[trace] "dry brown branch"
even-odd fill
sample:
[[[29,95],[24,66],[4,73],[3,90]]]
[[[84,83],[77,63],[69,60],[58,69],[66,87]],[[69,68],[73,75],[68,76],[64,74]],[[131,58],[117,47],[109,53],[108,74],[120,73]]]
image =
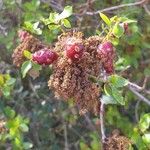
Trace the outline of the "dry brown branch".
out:
[[[132,3],[124,4],[123,4],[116,6],[105,8],[104,9],[93,12],[87,12],[84,14],[89,15],[95,15],[100,13],[101,12],[106,12],[115,10],[120,9],[126,7],[136,6],[144,4],[147,0],[142,0],[140,1]]]

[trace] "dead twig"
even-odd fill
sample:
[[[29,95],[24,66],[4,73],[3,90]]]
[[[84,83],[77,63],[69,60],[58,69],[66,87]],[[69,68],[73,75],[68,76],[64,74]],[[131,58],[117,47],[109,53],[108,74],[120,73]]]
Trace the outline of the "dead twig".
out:
[[[89,126],[92,131],[96,131],[96,129],[89,117],[88,114],[84,114],[85,119]]]
[[[135,117],[137,124],[139,121],[139,116],[138,111],[140,104],[141,100],[138,100],[135,106]]]
[[[131,87],[133,86],[128,85],[129,90],[137,96],[140,100],[144,102],[150,106],[150,100],[149,100],[142,95],[137,91],[136,92],[135,88]]]
[[[149,15],[150,15],[150,11],[147,6],[148,5],[143,5],[143,9],[144,8],[146,13]]]
[[[145,89],[146,84],[147,80],[146,78],[144,81],[144,83],[142,87],[137,85],[137,84],[132,83],[130,82],[128,83],[128,87],[132,87],[133,88],[137,91],[140,92],[144,92],[146,94],[150,95],[150,91]]]
[[[101,101],[100,112],[100,127],[101,131],[102,145],[102,150],[103,148],[103,144],[104,144],[106,139],[105,130],[104,117],[104,112],[105,110],[104,105]]]
[[[67,135],[67,126],[65,122],[64,125],[64,133],[65,145],[65,150],[69,150],[68,140]]]
[[[119,9],[126,7],[136,6],[144,4],[147,0],[142,0],[140,1],[132,3],[124,4],[123,4],[116,6],[105,8],[104,9],[93,12],[87,12],[84,14],[89,15],[95,15],[100,13],[101,12],[105,12]]]

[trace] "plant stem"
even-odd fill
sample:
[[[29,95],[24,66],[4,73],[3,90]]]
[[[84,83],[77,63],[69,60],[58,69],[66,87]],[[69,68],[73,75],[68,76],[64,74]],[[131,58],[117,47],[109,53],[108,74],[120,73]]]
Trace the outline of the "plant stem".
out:
[[[104,118],[104,110],[105,108],[103,103],[101,103],[100,110],[100,128],[101,134],[102,144],[102,148],[103,150],[103,145],[105,142],[106,137],[105,132]]]

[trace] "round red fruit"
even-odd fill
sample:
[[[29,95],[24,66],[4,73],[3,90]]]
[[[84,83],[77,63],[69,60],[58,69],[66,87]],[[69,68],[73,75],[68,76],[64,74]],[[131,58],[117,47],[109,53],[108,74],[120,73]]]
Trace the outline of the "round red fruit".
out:
[[[69,59],[74,60],[78,60],[82,57],[84,49],[84,45],[83,47],[82,43],[77,42],[77,40],[73,39],[68,39],[68,42],[67,40],[65,47],[66,45],[65,49],[66,55]]]
[[[57,61],[58,56],[57,53],[54,52],[47,48],[43,48],[45,49],[42,49],[36,52],[32,55],[32,60],[41,65],[48,65],[52,64],[56,59]]]

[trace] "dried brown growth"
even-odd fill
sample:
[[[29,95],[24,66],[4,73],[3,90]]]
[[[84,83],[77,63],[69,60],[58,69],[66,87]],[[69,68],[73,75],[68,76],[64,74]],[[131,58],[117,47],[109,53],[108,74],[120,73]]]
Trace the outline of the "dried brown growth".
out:
[[[113,132],[112,136],[108,138],[108,140],[104,146],[104,150],[128,150],[130,145],[132,145],[132,143],[127,137],[119,135],[120,134],[115,132],[117,131]]]
[[[24,56],[23,55],[23,51],[26,50],[31,51],[29,52],[34,52],[39,50],[45,46],[41,43],[41,41],[31,35],[29,35],[14,51],[12,56],[13,60],[13,65],[14,63],[17,67],[21,67],[20,66],[25,60]]]
[[[88,111],[91,111],[97,114],[100,103],[99,102],[99,95],[100,93],[99,88],[96,84],[89,80],[89,76],[92,75],[97,77],[99,75],[100,71],[101,64],[99,59],[97,56],[96,52],[98,44],[101,42],[101,38],[97,36],[94,36],[84,40],[83,38],[83,34],[80,32],[68,32],[70,33],[62,34],[58,39],[58,41],[55,46],[55,51],[59,54],[60,58],[58,59],[57,63],[53,65],[53,69],[54,71],[48,83],[49,87],[53,89],[57,98],[62,98],[65,100],[70,100],[68,99],[73,98],[75,103],[79,106],[80,110],[80,113],[84,113]],[[85,48],[84,54],[83,54],[81,59],[76,62],[73,62],[66,58],[64,54],[64,46],[69,37],[78,39],[84,46]]]
[[[7,131],[6,126],[5,128],[6,122],[4,120],[0,120],[0,134],[6,133]]]

